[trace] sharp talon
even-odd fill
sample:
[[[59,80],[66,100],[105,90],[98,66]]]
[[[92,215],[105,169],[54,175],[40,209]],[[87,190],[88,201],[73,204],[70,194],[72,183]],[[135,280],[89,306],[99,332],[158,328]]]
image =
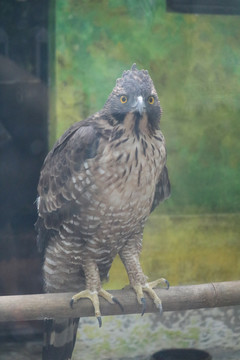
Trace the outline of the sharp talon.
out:
[[[122,312],[124,312],[124,308],[117,298],[116,297],[112,297],[112,301],[118,305],[119,305],[120,309],[121,307]]]
[[[70,302],[70,307],[73,309],[74,300],[72,298]]]
[[[145,298],[141,298],[142,306],[142,311],[141,316],[143,316],[146,310],[146,299]]]
[[[168,281],[169,280],[164,279],[166,286],[166,290],[168,290],[170,286],[170,285]]]
[[[163,312],[163,308],[161,302],[158,306],[160,316],[161,316]]]
[[[99,326],[100,329],[102,325],[102,320],[100,316],[98,317],[97,318]]]

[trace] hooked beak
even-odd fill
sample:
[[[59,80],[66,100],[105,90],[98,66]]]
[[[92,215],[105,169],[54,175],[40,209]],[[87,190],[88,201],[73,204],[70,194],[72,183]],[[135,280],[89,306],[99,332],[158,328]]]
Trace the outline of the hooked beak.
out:
[[[140,115],[142,115],[146,108],[145,103],[142,96],[138,96],[136,100],[136,101],[133,106],[133,110],[139,112]]]

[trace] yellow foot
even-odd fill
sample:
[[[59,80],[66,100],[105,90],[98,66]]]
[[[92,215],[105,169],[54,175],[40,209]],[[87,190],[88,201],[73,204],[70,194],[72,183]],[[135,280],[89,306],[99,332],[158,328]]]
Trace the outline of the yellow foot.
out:
[[[137,284],[132,287],[135,291],[137,295],[137,299],[140,305],[141,303],[142,307],[142,316],[144,315],[146,308],[146,300],[144,297],[143,292],[146,292],[154,302],[160,313],[161,315],[163,311],[162,304],[162,303],[160,299],[157,295],[155,291],[153,289],[159,285],[164,285],[167,290],[169,287],[169,283],[166,279],[162,278],[149,283],[147,283],[144,285]]]
[[[95,314],[97,318],[100,328],[102,325],[101,314],[100,310],[99,301],[99,296],[100,296],[107,300],[109,303],[113,304],[115,303],[119,305],[122,311],[124,311],[123,307],[119,301],[112,295],[108,292],[101,288],[99,291],[91,291],[87,289],[82,291],[78,293],[73,296],[70,302],[70,305],[73,309],[73,304],[77,302],[79,299],[83,298],[87,298],[91,300],[94,308]]]

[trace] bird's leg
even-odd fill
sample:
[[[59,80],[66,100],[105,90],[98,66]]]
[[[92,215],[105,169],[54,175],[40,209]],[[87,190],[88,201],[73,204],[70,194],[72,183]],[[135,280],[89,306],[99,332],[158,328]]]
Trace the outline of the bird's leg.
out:
[[[86,283],[86,289],[78,293],[73,296],[70,302],[70,306],[73,307],[73,304],[82,298],[86,298],[90,299],[93,305],[96,316],[100,327],[102,326],[101,314],[100,310],[99,301],[99,296],[100,296],[107,300],[109,303],[114,304],[114,303],[118,304],[123,312],[123,307],[115,297],[101,287],[101,282],[98,268],[96,262],[86,261],[87,265],[83,267],[85,275]]]
[[[147,282],[147,278],[144,274],[141,267],[139,259],[139,252],[131,247],[131,249],[126,245],[119,254],[128,274],[130,284],[133,288],[136,293],[138,302],[142,305],[142,316],[145,312],[146,308],[146,301],[144,296],[144,292],[146,292],[154,302],[161,315],[162,312],[162,305],[161,300],[153,289],[158,285],[163,285],[163,283],[168,290],[169,284],[167,280],[163,278],[156,280],[152,282]]]

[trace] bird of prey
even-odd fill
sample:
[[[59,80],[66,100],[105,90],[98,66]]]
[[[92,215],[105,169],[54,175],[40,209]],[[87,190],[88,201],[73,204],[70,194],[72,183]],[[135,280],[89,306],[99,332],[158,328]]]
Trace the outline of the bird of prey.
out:
[[[116,255],[119,254],[128,274],[130,285],[136,293],[136,298],[145,310],[145,291],[150,296],[161,312],[162,308],[161,301],[153,289],[162,282],[169,283],[164,279],[148,282],[139,262],[144,226],[149,215],[159,203],[170,195],[170,185],[166,163],[166,152],[164,136],[160,130],[161,107],[154,85],[147,70],[139,70],[134,63],[131,69],[123,72],[122,78],[117,79],[116,84],[102,109],[85,120],[76,123],[68,129],[56,143],[45,159],[41,172],[38,188],[38,219],[36,224],[38,248],[44,252],[43,274],[46,292],[76,292],[70,302],[71,306],[82,298],[91,299],[100,327],[101,321],[99,302],[99,295],[111,303],[120,303],[111,294],[103,289],[101,283],[108,276],[109,270]],[[46,320],[43,360],[64,360],[71,359],[79,318]]]

